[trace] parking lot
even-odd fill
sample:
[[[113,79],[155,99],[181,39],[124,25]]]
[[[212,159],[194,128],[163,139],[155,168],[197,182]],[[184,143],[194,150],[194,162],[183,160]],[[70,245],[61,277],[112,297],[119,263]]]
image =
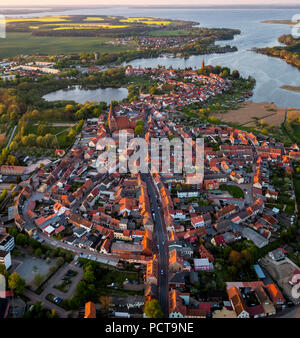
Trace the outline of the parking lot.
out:
[[[44,290],[41,295],[44,299],[48,294],[52,294],[56,297],[59,297],[63,299],[71,298],[75,291],[77,285],[83,275],[83,269],[73,264],[67,264],[58,270],[58,272],[48,281],[46,286]],[[57,289],[57,286],[66,281],[69,280],[70,282],[63,283],[63,289]],[[71,276],[69,271],[73,271]]]
[[[49,264],[45,260],[34,257],[27,256],[27,257],[22,258],[22,262],[17,259],[13,259],[13,261],[17,263],[18,265],[15,269],[16,272],[25,280],[27,285],[29,285],[33,284],[33,282],[35,275],[39,273],[40,275],[45,276],[49,273],[49,268],[50,270],[51,266],[55,266],[55,262],[50,260]]]

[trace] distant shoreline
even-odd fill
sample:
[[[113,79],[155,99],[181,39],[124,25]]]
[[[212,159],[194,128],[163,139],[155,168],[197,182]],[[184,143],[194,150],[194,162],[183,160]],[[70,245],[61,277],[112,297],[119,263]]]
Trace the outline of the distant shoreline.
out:
[[[279,88],[283,88],[282,89],[294,92],[296,92],[300,93],[300,86],[293,86],[287,85],[283,85]]]
[[[297,22],[293,22],[290,20],[263,20],[265,21],[261,21],[261,23],[279,24],[291,25],[295,25],[296,23]]]

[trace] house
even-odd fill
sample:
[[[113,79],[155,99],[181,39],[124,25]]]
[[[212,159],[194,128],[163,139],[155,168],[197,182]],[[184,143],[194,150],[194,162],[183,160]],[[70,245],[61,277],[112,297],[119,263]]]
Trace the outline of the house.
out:
[[[232,171],[230,175],[231,180],[238,184],[240,184],[244,183],[244,177],[234,171]]]
[[[169,292],[169,318],[185,318],[186,314],[186,307],[184,302],[184,298],[181,295],[180,291],[175,289],[174,289],[170,291]]]
[[[278,192],[277,192],[270,190],[266,190],[265,197],[267,197],[269,199],[273,199],[277,200],[278,198]]]
[[[148,284],[152,284],[157,285],[158,271],[158,259],[156,255],[157,254],[154,254],[152,259],[147,262],[146,269],[146,281]]]
[[[265,286],[265,290],[275,306],[283,306],[286,302],[286,301],[281,292],[275,284],[269,284]]]
[[[242,296],[239,289],[237,287],[233,286],[229,289],[227,289],[227,294],[232,306],[236,312],[237,318],[249,318],[250,316],[249,312],[246,309],[246,305]]]
[[[7,233],[0,233],[0,250],[7,251],[12,251],[14,248],[15,244],[14,237],[10,235]]]
[[[203,244],[201,244],[199,248],[199,253],[201,258],[206,258],[210,261],[208,262],[214,262],[215,259],[213,255],[207,250]]]
[[[211,271],[212,269],[212,263],[211,265],[208,258],[194,258],[194,270],[197,271]]]
[[[183,259],[179,254],[176,249],[174,249],[169,252],[169,271],[172,272],[176,272],[174,273],[180,272],[184,270],[184,263]]]
[[[231,222],[228,220],[224,220],[220,221],[214,224],[213,227],[216,231],[216,232],[221,234],[231,230]]]
[[[219,189],[219,180],[215,179],[204,179],[204,186],[205,190],[215,190]]]
[[[179,272],[177,273],[169,274],[168,284],[169,282],[169,288],[178,289],[182,289],[184,288],[186,283],[185,281],[185,277],[186,277],[188,273],[184,272]]]
[[[65,151],[62,149],[56,149],[55,151],[55,155],[61,157],[63,157],[65,155]]]
[[[215,246],[222,246],[226,245],[226,243],[224,237],[221,235],[217,236],[216,236],[212,238],[211,243]]]
[[[276,310],[275,307],[265,291],[263,286],[258,286],[255,290],[255,292],[263,308],[264,312],[267,316],[276,314]]]
[[[216,219],[224,218],[236,212],[237,210],[236,206],[233,204],[229,204],[227,205],[216,212]]]
[[[205,224],[203,215],[199,215],[197,216],[191,217],[191,223],[195,229],[200,227],[204,227]]]
[[[84,318],[96,318],[96,305],[92,302],[88,302],[86,303],[85,304],[85,314]]]
[[[284,259],[286,255],[286,251],[285,250],[281,248],[278,248],[268,253],[268,255],[272,260],[277,261]]]

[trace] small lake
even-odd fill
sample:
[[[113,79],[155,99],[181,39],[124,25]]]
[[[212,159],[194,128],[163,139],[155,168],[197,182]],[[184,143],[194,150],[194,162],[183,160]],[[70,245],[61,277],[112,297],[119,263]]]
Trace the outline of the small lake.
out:
[[[72,86],[67,89],[63,89],[53,92],[47,94],[42,97],[49,102],[61,100],[72,100],[78,103],[83,104],[87,101],[105,102],[109,104],[114,100],[118,101],[122,100],[128,96],[128,92],[127,88],[107,88],[87,89],[80,86]]]

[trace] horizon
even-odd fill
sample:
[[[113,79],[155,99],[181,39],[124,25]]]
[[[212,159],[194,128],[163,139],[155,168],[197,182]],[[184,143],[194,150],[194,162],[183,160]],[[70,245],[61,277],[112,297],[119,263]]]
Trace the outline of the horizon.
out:
[[[4,9],[19,8],[30,8],[32,7],[43,8],[51,6],[54,7],[66,7],[70,6],[75,7],[86,7],[90,6],[97,7],[111,7],[115,6],[138,7],[162,7],[167,6],[183,8],[186,7],[260,7],[281,7],[281,8],[293,6],[299,7],[300,5],[298,0],[291,0],[287,3],[282,4],[282,1],[276,0],[265,0],[263,3],[258,0],[239,0],[238,2],[233,0],[187,0],[183,6],[181,0],[152,0],[150,5],[148,1],[130,0],[103,0],[99,5],[97,0],[87,0],[86,3],[82,4],[82,0],[65,0],[63,6],[59,0],[45,0],[42,5],[41,5],[39,0],[30,0],[25,2],[21,0],[11,0],[9,6],[0,5],[0,8]]]

